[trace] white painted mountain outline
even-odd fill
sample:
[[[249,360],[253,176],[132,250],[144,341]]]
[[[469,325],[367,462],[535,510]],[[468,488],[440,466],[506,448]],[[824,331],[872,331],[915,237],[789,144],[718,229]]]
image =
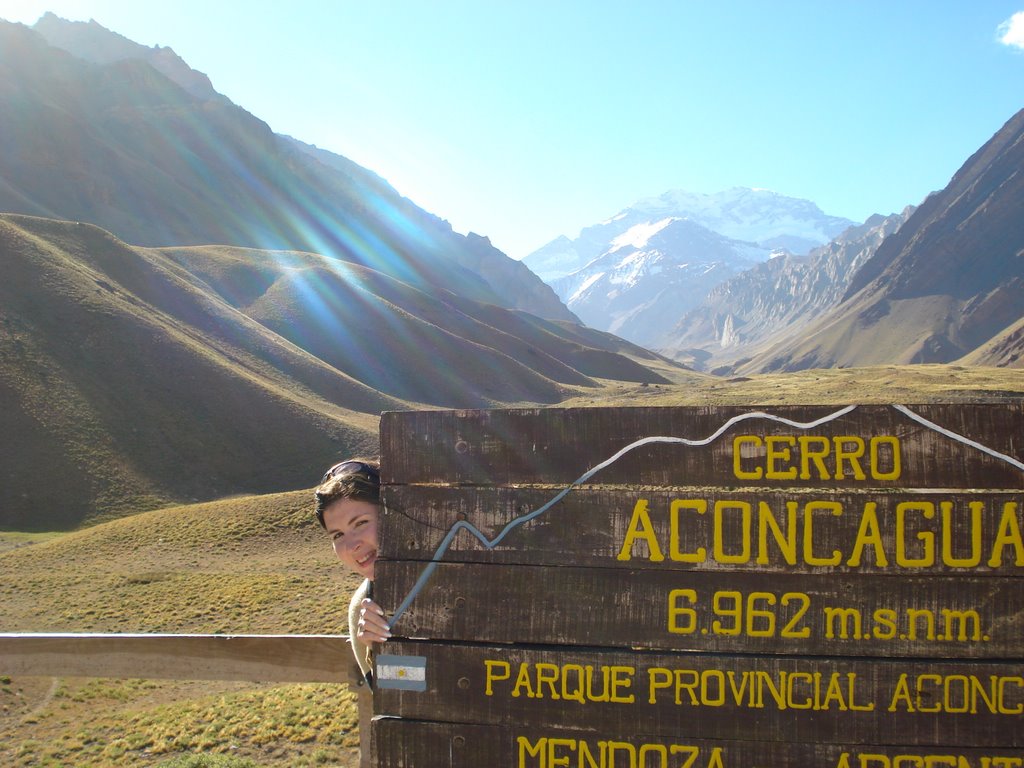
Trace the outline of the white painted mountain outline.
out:
[[[779,416],[759,411],[738,415],[728,420],[712,434],[702,440],[663,436],[654,436],[643,438],[627,445],[605,460],[594,466],[540,507],[509,522],[494,538],[490,539],[469,522],[461,520],[453,524],[436,550],[431,560],[424,568],[413,587],[392,615],[389,621],[393,627],[428,581],[457,534],[463,530],[470,532],[489,550],[493,549],[515,528],[545,513],[576,487],[585,483],[597,473],[638,447],[658,443],[676,443],[696,447],[710,444],[736,424],[746,420],[761,419],[778,422],[802,430],[808,430],[841,417],[855,410],[859,405],[850,405],[811,422],[799,422]],[[891,407],[924,426],[955,441],[979,450],[1024,472],[1024,462],[990,448],[976,441],[942,427],[915,413],[905,406],[894,403]]]

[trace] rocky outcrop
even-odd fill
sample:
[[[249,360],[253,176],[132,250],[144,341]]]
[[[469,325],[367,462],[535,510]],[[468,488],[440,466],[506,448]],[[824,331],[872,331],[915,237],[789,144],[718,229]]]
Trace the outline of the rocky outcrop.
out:
[[[67,51],[77,58],[96,64],[104,65],[120,61],[137,59],[144,61],[193,96],[202,99],[224,99],[214,89],[208,76],[193,69],[170,48],[159,46],[151,47],[143,46],[105,28],[93,20],[86,22],[67,21],[48,11],[32,28],[41,35],[51,46]]]
[[[852,279],[838,307],[807,328],[802,338],[786,340],[741,367],[744,371],[781,371],[815,367],[858,366],[886,363],[946,363],[968,355],[1011,328],[1024,316],[1024,176],[1024,109],[1016,115],[964,164],[944,189],[928,197],[899,230],[883,242]]]
[[[686,313],[673,330],[672,336],[660,350],[665,354],[681,359],[701,358],[708,369],[724,372],[737,361],[755,356],[766,342],[775,343],[800,333],[801,329],[837,305],[858,268],[872,255],[882,242],[905,222],[912,209],[907,209],[901,214],[871,216],[863,225],[851,227],[830,243],[815,249],[807,256],[780,255],[750,269],[714,288],[700,305]]]

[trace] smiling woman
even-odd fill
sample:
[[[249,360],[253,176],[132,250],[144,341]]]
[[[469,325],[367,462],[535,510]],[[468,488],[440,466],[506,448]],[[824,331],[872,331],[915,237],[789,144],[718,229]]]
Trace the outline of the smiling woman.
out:
[[[327,531],[336,555],[346,567],[364,577],[364,581],[352,596],[349,611],[350,638],[357,661],[364,676],[372,684],[372,644],[386,641],[391,635],[383,610],[370,598],[378,549],[378,519],[380,508],[380,489],[379,462],[368,460],[354,459],[341,462],[327,470],[315,492],[315,514],[322,527]]]

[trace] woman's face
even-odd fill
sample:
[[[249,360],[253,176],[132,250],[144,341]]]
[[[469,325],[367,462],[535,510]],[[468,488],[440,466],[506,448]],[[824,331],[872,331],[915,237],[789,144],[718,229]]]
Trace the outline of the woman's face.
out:
[[[368,579],[373,580],[378,547],[377,525],[379,508],[376,504],[367,501],[343,498],[330,503],[324,511],[323,517],[327,532],[332,541],[335,553],[345,566]]]

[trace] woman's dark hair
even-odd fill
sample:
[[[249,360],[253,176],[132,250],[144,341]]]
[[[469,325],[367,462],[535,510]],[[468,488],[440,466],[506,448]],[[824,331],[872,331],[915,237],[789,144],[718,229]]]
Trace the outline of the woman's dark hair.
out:
[[[315,491],[315,514],[321,526],[325,528],[324,511],[331,503],[339,499],[348,498],[380,505],[380,467],[379,460],[358,458],[339,462],[326,471]]]

